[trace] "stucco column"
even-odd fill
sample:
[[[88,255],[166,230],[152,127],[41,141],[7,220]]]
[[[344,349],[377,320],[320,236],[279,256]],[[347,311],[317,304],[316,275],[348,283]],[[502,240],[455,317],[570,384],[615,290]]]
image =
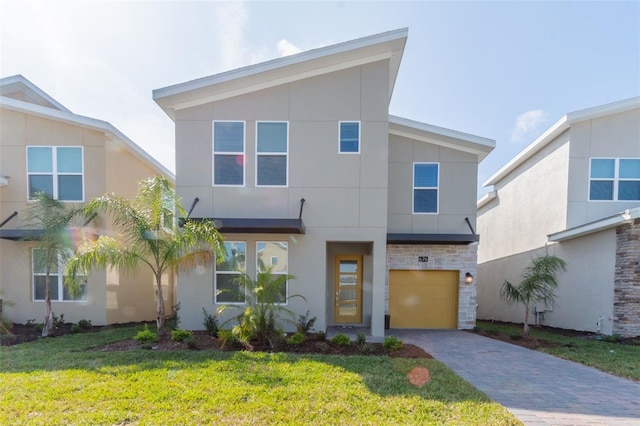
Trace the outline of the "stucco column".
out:
[[[371,329],[371,335],[374,337],[384,337],[385,294],[386,268],[386,233],[382,233],[382,236],[377,238],[374,242],[373,247],[373,277],[372,306]]]

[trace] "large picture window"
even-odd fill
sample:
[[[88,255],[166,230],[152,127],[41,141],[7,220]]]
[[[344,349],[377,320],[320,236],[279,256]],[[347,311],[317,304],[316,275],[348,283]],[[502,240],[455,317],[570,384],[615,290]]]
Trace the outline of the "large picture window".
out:
[[[238,303],[240,304],[245,302],[245,291],[244,287],[238,280],[246,271],[246,242],[238,242],[228,241],[224,243],[226,251],[226,257],[222,263],[216,265],[214,298],[215,303]]]
[[[604,158],[592,158],[590,165],[590,175],[589,198],[592,201],[635,201],[640,200],[640,159]]]
[[[213,181],[214,185],[229,186],[243,186],[245,173],[244,171],[245,163],[245,123],[241,121],[215,121],[213,124]]]
[[[439,175],[439,163],[414,163],[413,178],[413,213],[438,213],[438,197]]]
[[[270,270],[273,277],[283,276],[288,274],[288,242],[257,242],[256,248],[257,250],[257,272],[264,272]],[[288,296],[288,284],[287,280],[283,280],[273,302],[280,303],[286,303]]]
[[[79,294],[74,296],[65,285],[66,277],[63,275],[64,271],[64,265],[61,256],[56,256],[57,259],[52,266],[49,279],[50,281],[49,288],[51,301],[81,301],[86,299],[87,284],[86,277],[81,284]],[[33,294],[33,300],[38,301],[44,301],[46,288],[46,251],[43,249],[32,249],[32,256]]]
[[[339,153],[357,154],[360,153],[360,122],[348,122],[344,121],[339,123]]]
[[[256,186],[287,186],[288,164],[288,122],[257,122],[256,161]]]
[[[37,192],[44,192],[52,198],[62,201],[83,201],[84,197],[83,186],[83,147],[28,146],[27,151],[28,197],[32,200]]]

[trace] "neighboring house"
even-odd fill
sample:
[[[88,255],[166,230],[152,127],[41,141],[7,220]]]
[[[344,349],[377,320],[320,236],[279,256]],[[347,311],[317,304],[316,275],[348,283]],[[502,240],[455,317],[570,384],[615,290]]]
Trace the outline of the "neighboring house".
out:
[[[191,218],[214,218],[227,243],[228,258],[216,268],[178,276],[177,292],[183,328],[202,329],[202,307],[212,313],[220,303],[244,303],[244,294],[233,279],[239,272],[254,276],[261,265],[273,265],[276,271],[296,276],[282,290],[283,295],[301,294],[306,300],[290,299],[288,308],[301,315],[309,310],[319,330],[333,325],[369,327],[373,336],[384,336],[385,315],[390,315],[390,327],[435,328],[472,328],[475,324],[476,290],[472,278],[476,273],[475,207],[478,163],[494,148],[494,141],[389,115],[389,105],[407,36],[406,28],[338,44],[156,90],[152,97],[176,124],[176,191],[187,205],[196,202]]]
[[[499,291],[505,279],[517,283],[524,267],[537,255],[554,254],[567,261],[567,271],[561,274],[555,306],[534,306],[532,318],[545,325],[564,328],[630,336],[640,335],[640,97],[630,99],[567,114],[485,182],[485,186],[493,186],[493,190],[478,201],[478,230],[483,236],[479,249],[478,292],[478,318],[521,322],[524,314],[522,306],[509,308],[500,300]]]
[[[15,322],[24,323],[31,319],[41,323],[44,316],[44,275],[34,265],[33,258],[39,254],[33,248],[36,242],[24,240],[30,235],[23,222],[29,198],[37,191],[43,190],[56,199],[71,203],[80,203],[111,191],[125,197],[133,197],[137,192],[137,181],[156,175],[164,175],[173,179],[172,174],[108,122],[74,114],[21,75],[0,79],[0,184],[0,296],[5,302],[3,316]],[[52,309],[57,316],[63,314],[66,321],[90,320],[96,325],[155,319],[154,284],[153,276],[144,270],[133,277],[110,269],[93,272],[89,276],[82,296],[75,301],[63,286],[63,270],[61,266],[51,279]],[[97,216],[75,235],[86,234],[113,233],[105,218]],[[167,277],[167,304],[172,303],[173,278]]]

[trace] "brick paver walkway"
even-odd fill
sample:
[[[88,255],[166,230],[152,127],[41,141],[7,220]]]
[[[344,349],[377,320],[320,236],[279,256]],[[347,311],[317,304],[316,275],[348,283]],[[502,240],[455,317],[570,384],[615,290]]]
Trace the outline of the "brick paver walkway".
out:
[[[463,331],[417,330],[387,330],[387,335],[396,335],[408,343],[418,345],[487,395],[493,400],[504,406],[527,425],[640,425],[640,383],[620,378],[589,367],[542,353]]]

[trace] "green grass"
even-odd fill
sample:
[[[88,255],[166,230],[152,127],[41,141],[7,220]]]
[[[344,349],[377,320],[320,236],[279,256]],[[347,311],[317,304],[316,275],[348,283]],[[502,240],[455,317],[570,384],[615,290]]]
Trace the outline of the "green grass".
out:
[[[546,353],[583,364],[618,376],[635,380],[640,380],[640,346],[625,345],[580,337],[565,336],[531,327],[530,332],[530,337],[557,343],[561,345],[553,348],[540,348],[539,350]],[[522,334],[522,326],[514,325],[495,324],[488,322],[477,322],[477,328],[492,333],[500,333],[508,336]]]
[[[118,352],[86,351],[89,347],[132,337],[138,329],[129,328],[54,338],[0,349],[0,424],[119,424],[318,424],[417,424],[500,425],[521,424],[510,413],[457,376],[442,364],[432,359],[412,360],[373,356],[333,356],[204,351],[182,351],[160,352],[145,350]],[[429,368],[432,380],[421,389],[408,383],[407,374],[415,365]]]

